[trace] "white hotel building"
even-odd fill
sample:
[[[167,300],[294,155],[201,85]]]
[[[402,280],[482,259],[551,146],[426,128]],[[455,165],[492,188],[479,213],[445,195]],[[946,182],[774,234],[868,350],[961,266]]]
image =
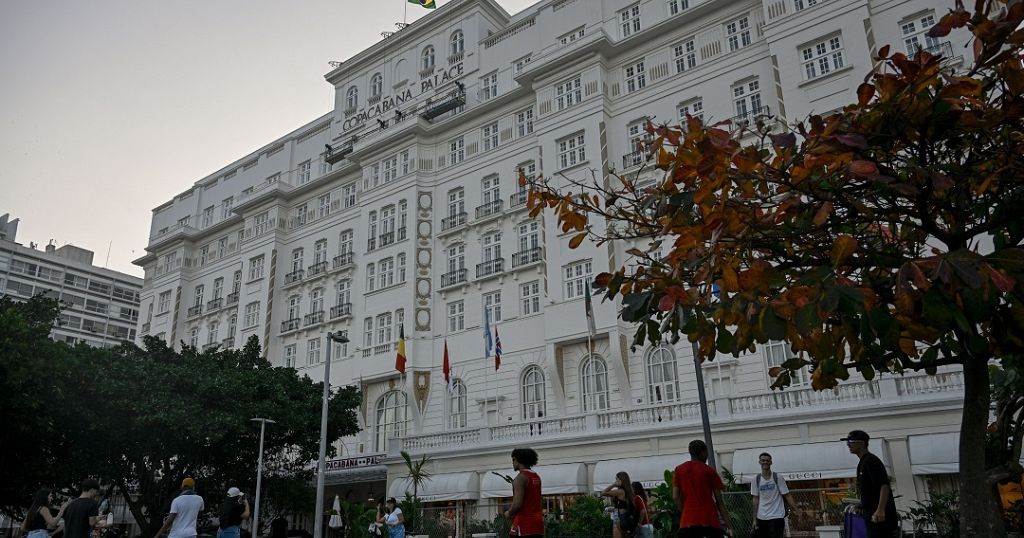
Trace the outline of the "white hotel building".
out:
[[[635,150],[643,121],[674,122],[685,112],[717,120],[791,122],[855,102],[855,88],[871,67],[870,51],[891,43],[895,51],[925,47],[945,53],[951,66],[962,64],[966,35],[938,41],[923,35],[948,6],[933,0],[544,0],[511,17],[494,0],[455,0],[343,62],[325,76],[336,91],[335,110],[207,176],[154,210],[148,254],[135,262],[146,269],[139,332],[197,346],[241,347],[248,337],[257,336],[271,361],[317,379],[329,357],[333,384],[362,383],[361,434],[339,441],[343,459],[332,462],[333,493],[356,498],[404,493],[399,450],[432,455],[435,476],[421,493],[429,500],[473,502],[510,496],[510,487],[489,471],[507,471],[512,447],[530,445],[539,451],[546,496],[594,492],[621,468],[648,482],[685,458],[687,442],[701,436],[693,358],[688,344],[630,350],[634,328],[616,319],[617,304],[596,301],[597,336],[588,355],[582,290],[593,274],[629,263],[623,244],[569,248],[550,213],[531,220],[516,181],[519,168],[529,175],[635,173],[641,160]],[[945,483],[954,472],[962,390],[958,373],[849,381],[833,392],[813,392],[804,377],[784,393],[769,390],[768,367],[786,358],[786,347],[775,343],[741,358],[722,357],[703,366],[719,463],[747,481],[756,470],[756,455],[766,449],[795,487],[846,487],[855,474],[856,460],[837,439],[853,428],[865,429],[878,439],[870,446],[888,465],[903,506]],[[499,371],[483,353],[482,327],[486,309],[505,349]],[[399,327],[407,335],[408,374],[402,378],[393,370]],[[447,392],[441,366],[446,341],[457,379],[453,393]],[[352,343],[326,351],[328,331],[346,333]]]

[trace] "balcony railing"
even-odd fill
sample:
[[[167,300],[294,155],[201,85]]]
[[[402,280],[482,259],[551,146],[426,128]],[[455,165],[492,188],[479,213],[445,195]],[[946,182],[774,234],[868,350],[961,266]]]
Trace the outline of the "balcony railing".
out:
[[[227,295],[226,297],[226,301],[228,305],[234,304],[238,303],[239,299],[239,292],[234,292],[232,293]]]
[[[352,314],[352,307],[351,303],[343,303],[335,306],[330,309],[330,319],[336,319],[344,317],[350,317]]]
[[[934,56],[940,56],[945,60],[949,60],[953,59],[953,49],[950,42],[944,42],[924,48],[922,49]]]
[[[281,332],[283,333],[295,330],[297,330],[300,326],[301,319],[297,318],[294,318],[283,321],[281,325]]]
[[[211,300],[207,302],[206,309],[209,312],[219,309],[223,306],[224,298],[217,298]]]
[[[333,269],[339,269],[343,267],[352,265],[354,257],[352,252],[345,252],[333,258]]]
[[[515,209],[526,205],[528,198],[528,192],[524,191],[520,192],[516,192],[510,196],[510,209]]]
[[[637,151],[630,153],[623,156],[623,163],[622,165],[624,170],[627,169],[638,166],[644,163],[646,157],[646,153],[642,151]]]
[[[480,278],[500,273],[504,270],[504,258],[499,257],[476,265],[476,277]]]
[[[467,282],[467,269],[463,268],[455,271],[443,274],[441,278],[441,287],[443,288]]]
[[[380,246],[383,247],[393,244],[395,241],[395,232],[385,232],[387,233],[382,233],[379,237]]]
[[[732,124],[738,127],[747,127],[752,123],[756,123],[756,119],[770,117],[770,110],[768,106],[761,106],[761,107],[753,109],[737,115],[731,118]]]
[[[527,250],[515,253],[512,256],[512,268],[516,268],[541,261],[543,253],[542,247],[535,247]]]
[[[307,268],[307,277],[311,278],[318,275],[323,274],[327,272],[329,266],[327,261],[323,261],[315,264]]]
[[[442,231],[446,231],[466,224],[468,215],[465,211],[457,214],[443,218],[441,223],[442,225]]]
[[[233,337],[228,337],[222,341],[222,347],[225,349],[230,349],[234,347],[235,343],[235,338]]]
[[[503,208],[503,200],[499,199],[481,205],[476,208],[476,218],[479,219],[492,215],[499,214]]]
[[[323,322],[324,318],[324,310],[320,310],[315,312],[312,312],[304,316],[303,325],[307,327],[313,325]]]
[[[203,312],[203,308],[202,303],[188,308],[187,313],[188,317],[198,316]]]
[[[285,284],[289,284],[300,281],[304,278],[304,271],[301,269],[285,274]]]

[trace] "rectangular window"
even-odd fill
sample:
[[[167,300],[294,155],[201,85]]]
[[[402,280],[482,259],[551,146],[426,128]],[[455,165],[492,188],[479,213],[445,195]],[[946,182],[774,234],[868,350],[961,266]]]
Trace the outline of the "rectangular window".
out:
[[[696,53],[695,40],[691,38],[673,46],[673,54],[675,65],[676,73],[680,73],[693,68],[697,65],[697,57]]]
[[[221,220],[226,219],[230,217],[232,212],[233,202],[233,197],[228,197],[222,201],[221,208]]]
[[[790,351],[788,343],[780,341],[770,341],[764,345],[763,349],[766,362],[769,369],[773,367],[780,366],[789,359],[796,356]],[[809,376],[806,368],[802,368],[795,373],[791,378],[792,386],[804,386],[809,385]],[[769,375],[768,383],[769,387],[773,381]]]
[[[649,136],[646,130],[647,118],[631,122],[627,127],[628,143],[627,147],[628,152],[624,161],[624,167],[636,166],[642,163],[645,157],[644,152],[645,145],[649,142]]]
[[[304,226],[308,221],[311,217],[308,206],[308,203],[303,203],[296,208],[295,213],[294,221],[296,226]]]
[[[685,102],[679,105],[679,117],[681,122],[685,122],[687,114],[702,120],[703,122],[704,116],[703,104],[701,98],[696,98]]]
[[[457,139],[450,141],[448,145],[449,151],[449,164],[454,165],[460,163],[465,159],[464,139],[461,137]]]
[[[321,239],[316,241],[314,245],[314,264],[319,264],[327,262],[327,239]]]
[[[501,292],[499,291],[483,294],[483,302],[486,319],[489,319],[492,324],[502,320],[501,305]]]
[[[308,159],[298,165],[297,174],[298,184],[301,185],[309,181],[310,181],[311,171],[311,163]]]
[[[257,301],[246,304],[244,311],[243,328],[251,328],[257,326],[259,322],[260,303]]]
[[[726,33],[729,51],[735,51],[752,44],[750,25],[748,16],[734,20],[726,24]]]
[[[223,257],[227,255],[228,249],[228,243],[229,239],[225,236],[217,240],[216,255],[218,259]]]
[[[580,133],[558,141],[558,149],[560,168],[565,169],[586,161],[584,133]]]
[[[540,313],[540,306],[539,281],[533,281],[520,285],[521,313],[524,316]]]
[[[388,287],[394,285],[394,262],[392,258],[384,258],[379,263],[379,287],[382,288]]]
[[[624,80],[627,93],[631,93],[644,88],[646,84],[646,80],[644,60],[642,59],[632,64],[628,65],[624,68]]]
[[[159,294],[158,298],[158,302],[157,313],[161,314],[165,313],[169,311],[171,295],[171,291],[164,291]]]
[[[584,37],[585,33],[585,27],[582,26],[570,32],[561,36],[559,39],[560,44],[566,45]]]
[[[392,317],[391,313],[386,313],[377,316],[377,344],[379,345],[391,343],[392,339]]]
[[[514,69],[514,75],[520,74],[531,61],[531,55],[528,55],[515,61],[513,65]]]
[[[321,362],[320,358],[321,342],[320,338],[309,339],[307,345],[307,365],[313,365],[318,364]]]
[[[284,347],[284,360],[283,360],[285,368],[293,368],[297,365],[295,364],[296,356],[296,344],[291,344]]]
[[[453,302],[447,304],[448,317],[448,332],[454,332],[464,330],[464,303],[462,300]]]
[[[592,269],[592,260],[585,260],[564,267],[563,272],[565,288],[565,299],[568,300],[580,298],[585,296],[585,286],[590,285]]]
[[[516,120],[518,136],[522,137],[533,133],[534,127],[534,114],[532,106],[531,108],[521,111],[516,114]]]
[[[249,259],[249,272],[248,274],[250,282],[264,277],[264,255],[260,255]]]
[[[794,0],[794,6],[796,11],[799,11],[815,6],[822,0]]]
[[[927,49],[931,49],[940,45],[939,38],[931,37],[926,34],[936,23],[935,17],[933,12],[929,12],[904,21],[900,23],[901,32],[907,54],[913,54],[922,48]]]
[[[265,212],[258,215],[254,216],[253,223],[253,236],[259,236],[268,231],[269,231],[269,212]]]
[[[842,42],[840,36],[833,36],[801,48],[801,58],[805,80],[811,80],[828,74],[843,67],[844,63]]]
[[[498,147],[499,138],[498,133],[498,123],[496,122],[486,126],[482,130],[481,134],[483,145],[483,151],[489,151]]]
[[[376,277],[375,266],[372,262],[366,265],[366,291],[369,292],[375,291],[376,287]]]
[[[481,183],[481,192],[482,190],[481,200],[483,205],[498,203],[501,197],[500,194],[500,179],[498,175],[491,175],[484,178]]]
[[[497,79],[497,71],[484,76],[480,80],[480,90],[481,100],[490,100],[498,96]]]
[[[398,163],[397,156],[393,156],[382,161],[383,175],[383,181],[386,183],[397,179],[398,175]]]
[[[676,15],[689,8],[689,0],[668,0],[668,11],[670,16]]]
[[[641,30],[640,8],[639,4],[635,4],[617,13],[622,38],[628,37]]]
[[[399,166],[400,174],[404,176],[408,174],[411,170],[410,165],[410,156],[409,151],[404,151],[399,154]]]
[[[342,187],[342,193],[343,207],[348,208],[354,206],[356,203],[356,183],[352,183]]]
[[[582,98],[581,79],[582,78],[578,77],[556,85],[556,96],[557,110],[563,110],[581,102]]]
[[[330,214],[331,198],[330,192],[318,197],[318,218],[324,218]]]
[[[364,339],[363,346],[364,350],[368,350],[372,348],[373,344],[373,337],[374,333],[373,328],[373,319],[369,317],[364,319]]]
[[[214,206],[209,206],[203,210],[202,219],[202,225],[204,228],[209,226],[213,224],[215,208]]]
[[[732,90],[737,121],[749,121],[758,115],[762,113],[762,107],[758,80],[753,80],[748,82],[735,85]]]

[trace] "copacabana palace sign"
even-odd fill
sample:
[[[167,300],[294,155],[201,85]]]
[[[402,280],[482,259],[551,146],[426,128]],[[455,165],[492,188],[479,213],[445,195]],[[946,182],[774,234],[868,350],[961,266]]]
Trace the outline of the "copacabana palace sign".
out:
[[[464,71],[463,63],[461,62],[443,70],[436,72],[432,76],[421,81],[418,92],[414,93],[415,84],[410,84],[410,87],[396,94],[383,97],[373,105],[362,108],[347,116],[341,128],[344,132],[361,126],[371,119],[377,118],[394,109],[421,96],[425,93],[459,78],[463,75]]]

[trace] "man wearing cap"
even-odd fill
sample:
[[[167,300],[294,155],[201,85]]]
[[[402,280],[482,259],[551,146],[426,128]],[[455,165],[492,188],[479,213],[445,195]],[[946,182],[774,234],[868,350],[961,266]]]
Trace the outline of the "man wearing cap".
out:
[[[868,451],[869,434],[860,430],[854,430],[841,440],[846,442],[850,453],[857,455],[860,459],[857,470],[858,486],[861,502],[861,511],[868,520],[869,538],[891,538],[898,535],[899,523],[889,477],[880,458]]]
[[[197,534],[197,517],[204,508],[203,498],[195,493],[195,483],[192,478],[187,477],[182,480],[180,495],[172,501],[169,513],[165,518],[162,526],[155,536],[159,538],[169,528],[168,538],[195,538]]]
[[[217,538],[239,538],[240,534],[239,527],[242,521],[247,520],[250,516],[250,511],[248,503],[243,494],[237,487],[230,487],[227,492],[227,496],[221,505],[220,521]]]

